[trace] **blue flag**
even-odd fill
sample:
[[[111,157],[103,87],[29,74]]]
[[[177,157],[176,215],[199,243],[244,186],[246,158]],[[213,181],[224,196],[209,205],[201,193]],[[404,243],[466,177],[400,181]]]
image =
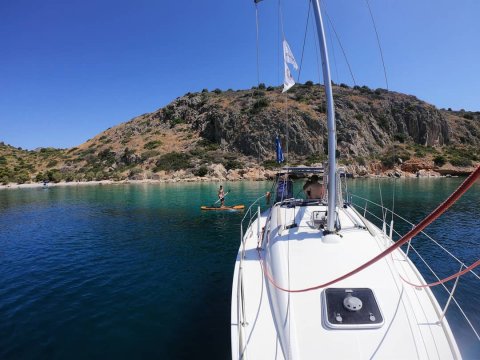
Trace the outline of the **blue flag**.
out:
[[[275,141],[276,145],[276,159],[278,163],[282,163],[284,161],[284,157],[282,149],[280,140],[278,136],[277,136]]]

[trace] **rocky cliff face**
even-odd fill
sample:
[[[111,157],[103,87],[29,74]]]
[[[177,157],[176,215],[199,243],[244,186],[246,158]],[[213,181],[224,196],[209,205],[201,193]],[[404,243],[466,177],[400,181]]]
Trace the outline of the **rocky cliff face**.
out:
[[[75,148],[67,149],[41,149],[37,151],[23,151],[4,145],[0,146],[0,182],[37,179],[93,180],[135,178],[167,178],[173,173],[185,178],[221,177],[233,180],[246,177],[253,173],[268,177],[272,174],[263,170],[274,167],[274,138],[279,135],[290,164],[310,164],[322,162],[326,157],[327,139],[325,95],[322,87],[308,82],[304,85],[297,85],[284,95],[279,88],[254,88],[250,90],[189,93],[157,111],[142,115],[107,130]],[[428,171],[450,166],[470,167],[480,160],[480,112],[440,110],[412,96],[379,89],[373,90],[366,87],[351,88],[344,85],[334,87],[339,162],[350,166],[358,174],[375,173],[380,174],[411,159],[403,168],[421,170],[418,164],[428,164]]]
[[[273,140],[278,133],[284,140],[288,131],[289,142],[288,146],[291,157],[306,157],[325,152],[327,139],[326,118],[323,87],[300,85],[285,95],[280,95],[280,90],[275,88],[271,91],[255,90],[236,92],[189,94],[176,100],[166,107],[152,114],[153,118],[164,124],[180,119],[187,124],[202,137],[219,144],[226,150],[235,151],[262,159],[271,158]],[[335,86],[334,94],[336,107],[337,137],[340,152],[344,157],[367,156],[379,152],[396,141],[411,142],[427,146],[441,146],[449,144],[451,136],[449,124],[444,114],[434,107],[411,96],[380,90],[373,91],[366,88],[353,89]]]

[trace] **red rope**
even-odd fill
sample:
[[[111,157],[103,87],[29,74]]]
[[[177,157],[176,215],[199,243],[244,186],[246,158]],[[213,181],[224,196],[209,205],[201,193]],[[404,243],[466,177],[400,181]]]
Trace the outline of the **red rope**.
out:
[[[267,269],[261,256],[260,249],[258,249],[258,256],[265,274],[274,287],[280,290],[291,293],[297,293],[315,290],[326,287],[348,278],[373,264],[400,247],[422,231],[425,228],[439,217],[459,199],[474,183],[480,177],[480,165],[465,180],[450,196],[431,213],[394,244],[367,262],[351,271],[337,278],[322,284],[302,289],[287,289],[282,287],[277,284]]]
[[[448,277],[433,283],[422,285],[417,285],[410,282],[405,279],[400,275],[400,277],[403,281],[412,286],[419,288],[431,287],[439,285],[444,283],[455,278],[457,278],[472,270],[478,266],[479,264],[480,266],[480,260],[477,260],[477,261],[462,271],[456,273]]]

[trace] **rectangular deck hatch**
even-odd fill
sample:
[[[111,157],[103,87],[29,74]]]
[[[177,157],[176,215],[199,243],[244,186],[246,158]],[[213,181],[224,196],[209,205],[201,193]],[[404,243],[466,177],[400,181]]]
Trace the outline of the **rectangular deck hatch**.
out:
[[[324,320],[326,326],[333,329],[378,328],[383,325],[384,320],[376,299],[372,290],[368,288],[328,288],[323,293]]]

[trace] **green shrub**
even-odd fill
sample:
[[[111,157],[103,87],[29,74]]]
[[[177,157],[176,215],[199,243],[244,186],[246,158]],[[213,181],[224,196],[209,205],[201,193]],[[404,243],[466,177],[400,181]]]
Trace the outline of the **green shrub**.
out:
[[[470,120],[472,120],[475,118],[470,114],[465,114],[464,113],[463,118]]]
[[[169,105],[164,108],[163,107],[162,113],[163,111],[164,118],[168,120],[172,118],[175,112],[174,111],[174,107],[171,105]]]
[[[346,84],[342,83],[341,82],[340,87],[344,88],[348,88],[350,87]]]
[[[42,181],[46,180],[46,176],[41,172],[40,172],[36,175],[35,180],[37,182],[44,182]]]
[[[306,158],[306,164],[309,165],[320,163],[322,163],[325,159],[326,158],[325,155],[321,154],[313,154]]]
[[[48,169],[49,168],[56,166],[58,163],[58,161],[56,160],[51,160],[47,165]]]
[[[144,171],[140,168],[134,168],[130,170],[128,176],[130,178],[134,176],[142,173]]]
[[[362,94],[364,93],[365,94],[369,94],[374,92],[369,88],[370,87],[363,85],[365,86],[363,86],[360,88],[359,89]]]
[[[249,111],[253,114],[260,112],[262,108],[268,107],[269,103],[267,99],[263,98],[261,98],[254,102],[254,103],[251,110]]]
[[[140,158],[135,154],[134,150],[132,150],[127,147],[126,147],[123,152],[123,153],[120,158],[120,162],[128,166],[141,162],[141,158]]]
[[[242,163],[237,160],[233,159],[228,159],[227,161],[223,162],[223,164],[226,170],[237,169],[239,169],[243,167]]]
[[[115,161],[115,159],[116,153],[107,148],[99,152],[98,155],[97,154],[99,160],[103,162],[107,165],[112,165]]]
[[[264,83],[260,83],[258,86],[258,89],[260,89],[264,90],[266,87]]]
[[[360,121],[362,121],[364,118],[363,114],[359,113],[358,112],[355,116],[356,119]]]
[[[218,88],[216,88],[216,89],[212,91],[216,94],[221,94],[222,92],[222,90]]]
[[[208,174],[208,170],[206,166],[204,165],[201,166],[201,167],[197,169],[194,173],[194,175],[199,177],[203,177]]]
[[[29,174],[26,172],[21,172],[18,174],[17,175],[15,179],[15,182],[19,184],[23,184],[28,181],[30,180]]]
[[[59,170],[55,169],[53,170],[49,170],[46,175],[47,175],[47,177],[48,181],[56,183],[60,182],[63,178],[61,173]]]
[[[453,165],[456,166],[463,167],[467,167],[472,166],[472,162],[471,160],[466,158],[454,157],[455,158],[451,158],[449,162]]]
[[[401,142],[399,143],[404,143],[407,137],[405,133],[395,133],[394,136],[394,140]]]
[[[357,158],[355,159],[358,164],[358,165],[363,166],[367,165],[366,164],[366,161],[364,157],[358,156],[359,157],[355,157]]]
[[[200,92],[204,93],[208,93],[209,92],[208,89],[205,88]]]
[[[400,148],[396,147],[391,147],[380,158],[381,161],[384,166],[388,168],[392,168],[396,164],[400,163],[400,160],[405,161],[410,159],[410,156],[408,152]]]
[[[90,181],[96,180],[95,179],[95,173],[91,171],[90,171],[86,173],[84,177],[87,182]]]
[[[424,158],[425,157],[427,153],[425,149],[419,148],[418,147],[415,151],[415,155],[420,158]]]
[[[161,156],[156,163],[156,171],[164,170],[167,171],[171,170],[172,171],[191,168],[192,166],[190,161],[192,157],[188,154],[184,153],[171,152]]]
[[[186,123],[184,119],[176,118],[175,118],[170,121],[170,127],[172,128],[176,126],[177,125]]]
[[[202,139],[196,144],[202,147],[207,151],[214,151],[218,149],[219,149],[220,145],[207,139]]]
[[[283,166],[280,162],[280,165],[277,161],[273,160],[267,160],[263,162],[263,167],[267,169],[273,169],[278,168]]]
[[[480,157],[479,156],[479,151],[478,147],[472,146],[458,147],[450,146],[445,149],[445,153],[449,155],[449,158],[462,158],[474,161],[478,161]]]
[[[308,80],[308,81],[305,82],[305,85],[309,87],[313,86],[314,85],[313,81]]]
[[[71,172],[69,172],[64,175],[64,180],[67,182],[71,182],[75,180],[75,174]]]
[[[108,174],[102,171],[99,171],[95,173],[95,180],[99,181],[103,180],[107,180],[109,178]]]
[[[389,122],[386,116],[382,115],[377,118],[377,122],[380,127],[385,130],[388,130],[389,128]]]
[[[444,156],[440,155],[436,156],[433,160],[435,165],[438,166],[443,166],[446,162],[446,160]]]
[[[155,150],[150,150],[143,152],[141,155],[141,159],[144,161],[150,158],[158,156],[160,154],[159,151]]]
[[[273,91],[276,89],[274,87],[270,86],[268,86],[266,90],[269,91]]]
[[[151,141],[147,142],[144,146],[144,149],[151,150],[155,149],[156,148],[161,145],[162,145],[162,142],[159,140],[154,140],[156,141]]]

